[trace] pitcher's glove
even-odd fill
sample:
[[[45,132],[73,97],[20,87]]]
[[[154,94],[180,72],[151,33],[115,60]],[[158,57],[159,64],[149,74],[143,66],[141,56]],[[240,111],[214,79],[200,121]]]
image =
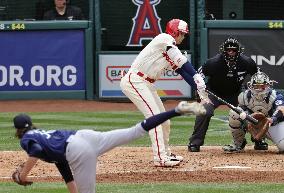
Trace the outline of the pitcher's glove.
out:
[[[269,120],[263,113],[259,112],[256,112],[250,115],[259,121],[258,122],[256,125],[252,123],[249,122],[248,125],[247,129],[250,134],[252,135],[253,139],[258,140],[262,139],[267,132],[270,126],[270,122]]]
[[[28,181],[22,181],[20,177],[20,171],[21,173],[23,166],[24,168],[24,164],[22,164],[16,169],[17,170],[13,172],[12,177],[13,181],[18,184],[23,186],[27,186],[32,184],[34,182]]]

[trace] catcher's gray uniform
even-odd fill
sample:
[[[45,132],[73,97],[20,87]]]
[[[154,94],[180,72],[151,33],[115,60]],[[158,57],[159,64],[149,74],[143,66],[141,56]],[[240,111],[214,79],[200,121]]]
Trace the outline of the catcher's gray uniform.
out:
[[[275,90],[270,89],[266,97],[264,98],[257,98],[253,96],[251,90],[247,90],[241,93],[238,98],[239,103],[239,107],[243,109],[248,115],[254,112],[261,112],[268,117],[273,117],[280,107],[284,107],[284,100],[282,95]],[[245,130],[241,129],[242,123],[238,114],[231,109],[229,116],[229,123],[231,130],[235,146],[241,146],[245,138]],[[284,122],[281,122],[277,124],[272,124],[266,134],[266,137],[274,142],[277,146],[280,151],[284,151]]]

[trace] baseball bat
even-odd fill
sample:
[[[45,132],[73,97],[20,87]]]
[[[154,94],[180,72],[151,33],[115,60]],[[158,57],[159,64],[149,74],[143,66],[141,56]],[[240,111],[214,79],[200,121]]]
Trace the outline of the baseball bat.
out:
[[[217,99],[218,100],[228,106],[228,107],[234,111],[239,114],[243,112],[243,111],[234,106],[223,99],[219,97],[210,91],[206,89],[206,92]],[[248,113],[246,116],[246,119],[256,125],[258,122],[259,121],[250,115]]]

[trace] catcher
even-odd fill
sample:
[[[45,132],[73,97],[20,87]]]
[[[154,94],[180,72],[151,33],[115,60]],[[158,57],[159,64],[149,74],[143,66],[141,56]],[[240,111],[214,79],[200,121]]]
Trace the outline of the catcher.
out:
[[[38,159],[55,164],[64,180],[70,193],[95,193],[97,157],[101,155],[117,146],[124,144],[143,136],[153,128],[171,118],[184,114],[189,114],[199,115],[207,113],[202,105],[198,103],[188,103],[185,101],[181,101],[175,109],[152,116],[132,127],[123,129],[119,129],[106,132],[99,132],[92,130],[81,130],[77,131],[67,130],[56,130],[46,131],[38,129],[34,126],[30,117],[25,114],[20,114],[14,117],[14,126],[16,129],[16,135],[20,140],[21,147],[26,151],[29,156],[26,162],[15,171],[12,175],[14,182],[24,186],[33,184],[26,179],[29,172],[35,165]]]
[[[259,71],[251,77],[251,80],[247,83],[248,89],[241,93],[238,97],[238,101],[239,103],[238,108],[241,108],[243,111],[240,115],[231,110],[229,114],[229,124],[232,136],[233,136],[233,144],[224,146],[223,149],[226,152],[238,152],[243,151],[247,143],[245,138],[246,130],[252,135],[253,140],[258,140],[265,137],[271,140],[278,148],[280,152],[284,152],[284,119],[283,115],[284,111],[284,100],[283,95],[272,88],[274,81],[270,80],[268,76],[264,73]],[[258,120],[258,124],[255,125],[246,121],[245,120],[247,114],[252,114],[253,117]]]

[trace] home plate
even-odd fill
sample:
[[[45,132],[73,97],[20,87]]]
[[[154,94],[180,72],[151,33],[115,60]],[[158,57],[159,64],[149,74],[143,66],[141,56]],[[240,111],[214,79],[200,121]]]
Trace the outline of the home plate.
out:
[[[251,169],[251,167],[245,166],[215,166],[217,167],[213,167],[213,169]]]

